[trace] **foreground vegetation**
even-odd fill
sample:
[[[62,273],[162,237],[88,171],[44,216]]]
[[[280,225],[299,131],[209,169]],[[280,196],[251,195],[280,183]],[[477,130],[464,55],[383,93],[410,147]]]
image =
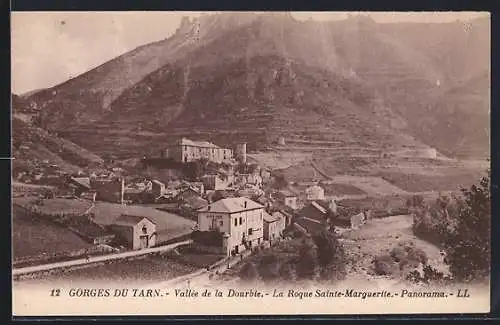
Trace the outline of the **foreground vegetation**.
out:
[[[419,195],[409,199],[407,204],[410,208],[414,216],[413,231],[415,235],[432,242],[442,247],[445,255],[445,261],[449,266],[451,274],[449,278],[434,270],[428,269],[427,276],[419,277],[414,274],[414,279],[428,281],[430,277],[434,280],[452,280],[465,282],[484,279],[490,275],[491,253],[491,209],[490,172],[487,176],[482,178],[478,185],[474,185],[467,189],[462,189],[462,195],[453,197],[441,196],[435,202],[427,203]]]
[[[335,234],[326,231],[309,238],[306,237],[283,241],[276,246],[262,251],[250,257],[248,261],[244,263],[238,271],[238,274],[243,281],[250,281],[261,280],[265,282],[274,282],[302,280],[312,280],[334,282],[345,278],[347,261],[346,254],[343,246],[338,239]]]

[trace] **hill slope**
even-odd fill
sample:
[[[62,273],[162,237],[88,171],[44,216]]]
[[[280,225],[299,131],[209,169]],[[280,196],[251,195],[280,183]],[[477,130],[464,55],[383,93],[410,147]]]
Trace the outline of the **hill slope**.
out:
[[[28,170],[32,171],[41,165],[56,165],[63,171],[70,172],[74,172],[84,167],[91,166],[100,166],[104,163],[100,157],[85,149],[67,140],[50,133],[34,125],[25,117],[33,115],[33,110],[26,109],[27,103],[15,95],[13,95],[12,138],[12,156],[16,158],[13,161],[13,170]]]
[[[140,47],[56,87],[38,92],[30,97],[41,109],[40,126],[59,131],[65,137],[97,153],[111,152],[125,156],[143,153],[145,145],[151,145],[150,151],[161,146],[168,136],[188,135],[226,142],[230,133],[232,140],[244,139],[259,147],[265,147],[278,136],[316,140],[338,141],[346,145],[392,147],[434,146],[446,154],[460,154],[488,155],[489,149],[488,134],[483,131],[489,128],[489,37],[489,20],[475,20],[466,30],[458,23],[436,24],[378,24],[368,18],[358,17],[342,21],[326,22],[298,21],[286,14],[225,13],[203,16],[193,21],[184,19],[177,32],[170,38]]]

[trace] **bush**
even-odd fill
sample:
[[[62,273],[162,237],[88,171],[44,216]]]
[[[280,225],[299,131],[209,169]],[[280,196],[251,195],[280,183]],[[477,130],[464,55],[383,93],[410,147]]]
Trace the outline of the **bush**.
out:
[[[278,279],[280,275],[279,272],[280,263],[276,255],[271,254],[267,254],[262,256],[259,262],[258,269],[259,274],[264,281],[273,280],[274,280]]]
[[[295,280],[296,276],[293,266],[288,262],[287,262],[280,264],[278,271],[280,280],[281,279],[287,281],[291,281]]]
[[[399,264],[389,255],[384,255],[376,257],[373,261],[373,268],[376,274],[379,275],[393,275],[398,273],[400,268],[399,269]]]
[[[441,272],[429,265],[426,265],[423,269],[423,275],[416,270],[411,272],[406,275],[406,280],[416,283],[424,283],[428,284],[430,283],[437,284],[437,283],[441,284],[445,284],[451,280],[448,276],[446,276]]]
[[[250,262],[246,262],[242,267],[240,270],[239,275],[242,280],[246,281],[250,281],[255,280],[259,278],[259,274],[257,269],[254,263]]]

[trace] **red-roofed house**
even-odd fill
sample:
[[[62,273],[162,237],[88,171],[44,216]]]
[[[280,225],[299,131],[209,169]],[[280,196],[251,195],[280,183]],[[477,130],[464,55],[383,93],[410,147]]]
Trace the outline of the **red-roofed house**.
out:
[[[110,227],[112,230],[119,237],[123,240],[134,250],[152,247],[155,245],[156,239],[156,224],[148,218],[140,216],[128,215],[123,214],[114,220]]]

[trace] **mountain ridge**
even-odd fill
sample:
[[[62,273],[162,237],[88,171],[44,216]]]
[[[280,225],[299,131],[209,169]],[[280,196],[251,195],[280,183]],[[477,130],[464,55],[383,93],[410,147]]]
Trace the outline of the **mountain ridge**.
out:
[[[262,137],[261,146],[265,147],[280,135],[294,136],[300,121],[307,121],[303,128],[322,130],[327,140],[346,140],[367,132],[368,145],[391,146],[434,146],[443,153],[456,155],[461,146],[478,148],[476,155],[488,154],[489,148],[488,137],[473,129],[486,127],[489,108],[483,88],[489,81],[489,66],[476,58],[477,64],[461,65],[453,62],[470,62],[474,52],[486,58],[486,45],[458,51],[457,44],[462,45],[464,41],[481,45],[484,38],[478,29],[484,30],[484,20],[471,22],[472,37],[453,23],[432,25],[380,24],[365,18],[328,22],[300,22],[288,15],[223,14],[203,16],[195,20],[183,19],[176,33],[169,38],[139,47],[65,83],[29,97],[41,107],[40,127],[59,130],[69,125],[75,128],[74,142],[80,137],[79,132],[93,125],[103,130],[115,128],[136,132],[150,132],[174,136],[197,129],[206,136],[218,138],[216,133],[223,130],[228,134],[258,130],[250,133]],[[466,83],[479,77],[481,91],[475,95],[462,92],[454,97],[464,97],[469,104],[478,106],[479,113],[471,108],[439,110],[440,123],[432,123],[421,117],[431,113],[427,107],[441,105],[446,99],[446,90],[461,82]],[[443,53],[455,53],[451,68],[442,64],[443,57],[430,55],[443,39],[451,39]],[[454,136],[447,136],[439,130],[453,114],[457,115],[453,127],[448,130]],[[459,121],[473,115],[478,117],[474,128],[464,128]],[[259,57],[277,64],[271,76],[254,62],[268,67],[271,63],[260,62]],[[353,89],[344,93],[334,92],[325,80]],[[420,30],[434,30],[427,43],[415,35]],[[80,145],[98,151],[95,141],[86,144],[81,140]],[[254,90],[264,81],[263,93],[256,98]],[[246,108],[249,114],[237,115],[237,110]],[[276,81],[276,76],[282,74],[287,82]],[[381,133],[393,134],[382,141]],[[266,112],[265,105],[279,109]],[[341,118],[348,110],[352,113],[349,118]],[[295,71],[300,71],[300,77],[293,78]],[[71,131],[63,130],[65,135],[71,137]],[[485,100],[467,100],[475,96]],[[406,138],[403,142],[396,140],[397,136]],[[311,81],[314,74],[318,79],[316,83]],[[357,98],[348,97],[350,93],[356,94]],[[295,117],[287,120],[287,113]],[[327,131],[336,125],[337,130]]]

